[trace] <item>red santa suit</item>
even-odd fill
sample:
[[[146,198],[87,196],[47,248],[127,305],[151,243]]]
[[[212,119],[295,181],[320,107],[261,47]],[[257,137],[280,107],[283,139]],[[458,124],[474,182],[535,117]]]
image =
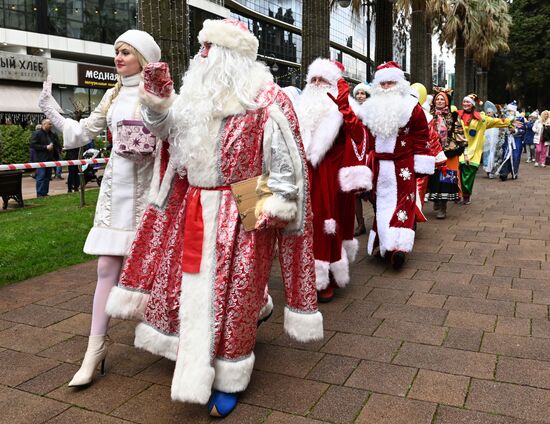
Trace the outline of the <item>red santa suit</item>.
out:
[[[382,256],[387,252],[409,252],[413,249],[416,200],[416,174],[430,174],[434,172],[435,159],[430,150],[428,141],[429,135],[425,113],[415,98],[410,95],[410,84],[405,81],[403,72],[396,63],[390,62],[379,66],[373,80],[371,97],[365,101],[365,123],[375,142],[370,146],[369,163],[373,172],[373,199],[375,203],[375,217],[373,227],[369,235],[368,248],[369,255],[373,253],[374,247],[378,245]],[[383,90],[379,84],[385,81],[395,81],[396,85],[392,89]]]
[[[370,188],[370,171],[365,165],[367,143],[365,129],[348,105],[340,108],[327,97],[329,104],[322,116],[316,116],[309,107],[310,103],[325,102],[326,91],[317,93],[318,97],[307,97],[310,90],[316,90],[310,86],[313,77],[322,77],[331,84],[330,92],[341,98],[337,85],[342,76],[343,66],[327,59],[318,58],[309,66],[307,78],[308,83],[299,102],[297,109],[302,137],[311,178],[311,197],[313,214],[315,269],[317,290],[325,290],[330,282],[329,275],[332,274],[335,283],[340,287],[345,287],[349,282],[349,259],[354,259],[357,252],[358,244],[353,235],[355,200],[353,190]],[[345,97],[349,96],[349,86]]]
[[[254,107],[247,108],[233,98],[206,122],[207,131],[186,121],[185,111],[194,106],[185,99],[185,78],[182,94],[169,110],[144,109],[144,122],[159,137],[170,136],[170,159],[167,165],[162,163],[162,154],[155,172],[166,170],[163,179],[155,179],[156,198],[145,214],[119,285],[111,293],[107,310],[112,316],[142,319],[136,329],[135,345],[176,361],[172,384],[172,399],[187,402],[207,403],[212,389],[228,393],[242,392],[248,385],[253,368],[257,321],[262,308],[276,243],[284,266],[283,277],[285,292],[284,327],[287,334],[300,341],[318,340],[323,336],[322,317],[317,308],[313,252],[313,231],[307,167],[300,138],[297,119],[290,101],[261,64],[251,61],[244,82],[249,93],[257,93]],[[230,184],[260,175],[273,194],[261,206],[261,216],[289,224],[282,230],[272,227],[248,231],[244,230]],[[255,59],[259,42],[237,20],[207,21],[199,34],[200,41],[234,50],[240,54]],[[156,103],[152,100],[143,103],[149,105]]]

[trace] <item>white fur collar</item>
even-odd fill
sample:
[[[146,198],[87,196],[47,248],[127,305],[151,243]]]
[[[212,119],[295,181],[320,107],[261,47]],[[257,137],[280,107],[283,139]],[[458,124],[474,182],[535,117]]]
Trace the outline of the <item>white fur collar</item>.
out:
[[[380,105],[376,100],[378,96],[372,96],[363,103],[365,113],[363,121],[375,137],[390,138],[394,138],[397,136],[399,129],[405,127],[410,119],[413,109],[418,103],[417,99],[409,95],[405,95],[399,99],[398,103],[391,106],[395,108],[392,112],[396,120],[395,124],[386,122],[390,115],[387,110],[381,110]]]
[[[306,156],[309,162],[315,167],[321,162],[325,155],[331,148],[338,134],[343,122],[343,117],[337,108],[331,108],[320,122],[320,124],[314,130],[301,127],[301,132]]]

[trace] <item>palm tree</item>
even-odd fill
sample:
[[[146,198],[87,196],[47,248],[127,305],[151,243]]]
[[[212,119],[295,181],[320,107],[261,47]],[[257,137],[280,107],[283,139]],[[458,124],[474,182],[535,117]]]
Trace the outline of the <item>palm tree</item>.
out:
[[[189,34],[189,12],[186,0],[138,0],[138,28],[151,34],[159,44],[162,50],[163,60],[169,64],[176,89],[180,87],[183,75],[187,69],[190,57],[189,46],[190,37]]]
[[[375,66],[387,61],[393,60],[393,1],[387,0],[376,0],[375,5],[375,61]]]
[[[318,57],[330,58],[330,13],[332,0],[304,0],[302,3],[302,48],[301,71],[302,75],[301,82],[305,81],[309,65]]]

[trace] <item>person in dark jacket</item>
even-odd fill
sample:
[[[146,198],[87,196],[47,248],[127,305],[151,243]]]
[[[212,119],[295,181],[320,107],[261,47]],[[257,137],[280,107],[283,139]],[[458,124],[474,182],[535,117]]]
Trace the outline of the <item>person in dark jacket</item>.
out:
[[[68,166],[68,180],[67,178],[68,192],[70,193],[74,191],[78,191],[80,183],[79,178],[79,171],[77,165]],[[79,152],[80,148],[71,149],[65,150],[65,160],[75,160],[79,159]]]
[[[48,118],[41,121],[41,130],[35,131],[32,136],[30,146],[35,152],[35,160],[39,162],[55,161],[56,153],[61,147],[57,135],[51,131],[52,125],[51,121]],[[50,178],[52,173],[52,168],[38,168],[36,171],[36,187],[37,197],[43,197],[48,195]]]

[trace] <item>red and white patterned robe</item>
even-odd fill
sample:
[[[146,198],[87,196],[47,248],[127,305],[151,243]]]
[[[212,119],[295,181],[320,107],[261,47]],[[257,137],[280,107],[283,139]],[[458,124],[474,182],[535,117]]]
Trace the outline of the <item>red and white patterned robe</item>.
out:
[[[272,83],[258,95],[259,108],[241,115],[230,115],[222,121],[218,138],[211,141],[212,156],[199,156],[183,177],[168,166],[162,182],[155,180],[154,184],[161,187],[157,199],[146,212],[119,284],[109,298],[108,311],[112,316],[141,318],[143,322],[136,328],[136,346],[177,361],[172,384],[172,399],[187,402],[207,403],[212,388],[226,392],[240,392],[247,387],[252,372],[258,315],[265,303],[264,296],[276,245],[278,243],[285,293],[284,328],[289,335],[301,341],[322,339],[322,317],[317,308],[314,270],[312,221],[307,170],[296,117],[291,102],[278,86]],[[295,202],[298,212],[296,217],[283,231],[275,229],[244,231],[229,184],[262,174],[268,177],[278,152],[269,145],[277,139],[280,147],[286,145],[298,194]],[[263,211],[284,219],[288,205],[275,193],[263,206]],[[161,175],[165,166],[162,153],[155,175]],[[205,169],[213,169],[215,175],[200,173]]]
[[[372,192],[375,205],[375,217],[373,227],[369,235],[368,248],[368,253],[372,254],[374,247],[379,245],[382,257],[386,252],[397,251],[409,252],[413,249],[415,233],[414,229],[416,204],[416,174],[434,174],[435,157],[430,152],[428,124],[423,109],[412,96],[405,96],[403,100],[406,104],[408,121],[404,126],[399,128],[398,136],[385,136],[381,134],[372,134],[374,142],[369,148],[369,164],[373,173],[373,188]]]

